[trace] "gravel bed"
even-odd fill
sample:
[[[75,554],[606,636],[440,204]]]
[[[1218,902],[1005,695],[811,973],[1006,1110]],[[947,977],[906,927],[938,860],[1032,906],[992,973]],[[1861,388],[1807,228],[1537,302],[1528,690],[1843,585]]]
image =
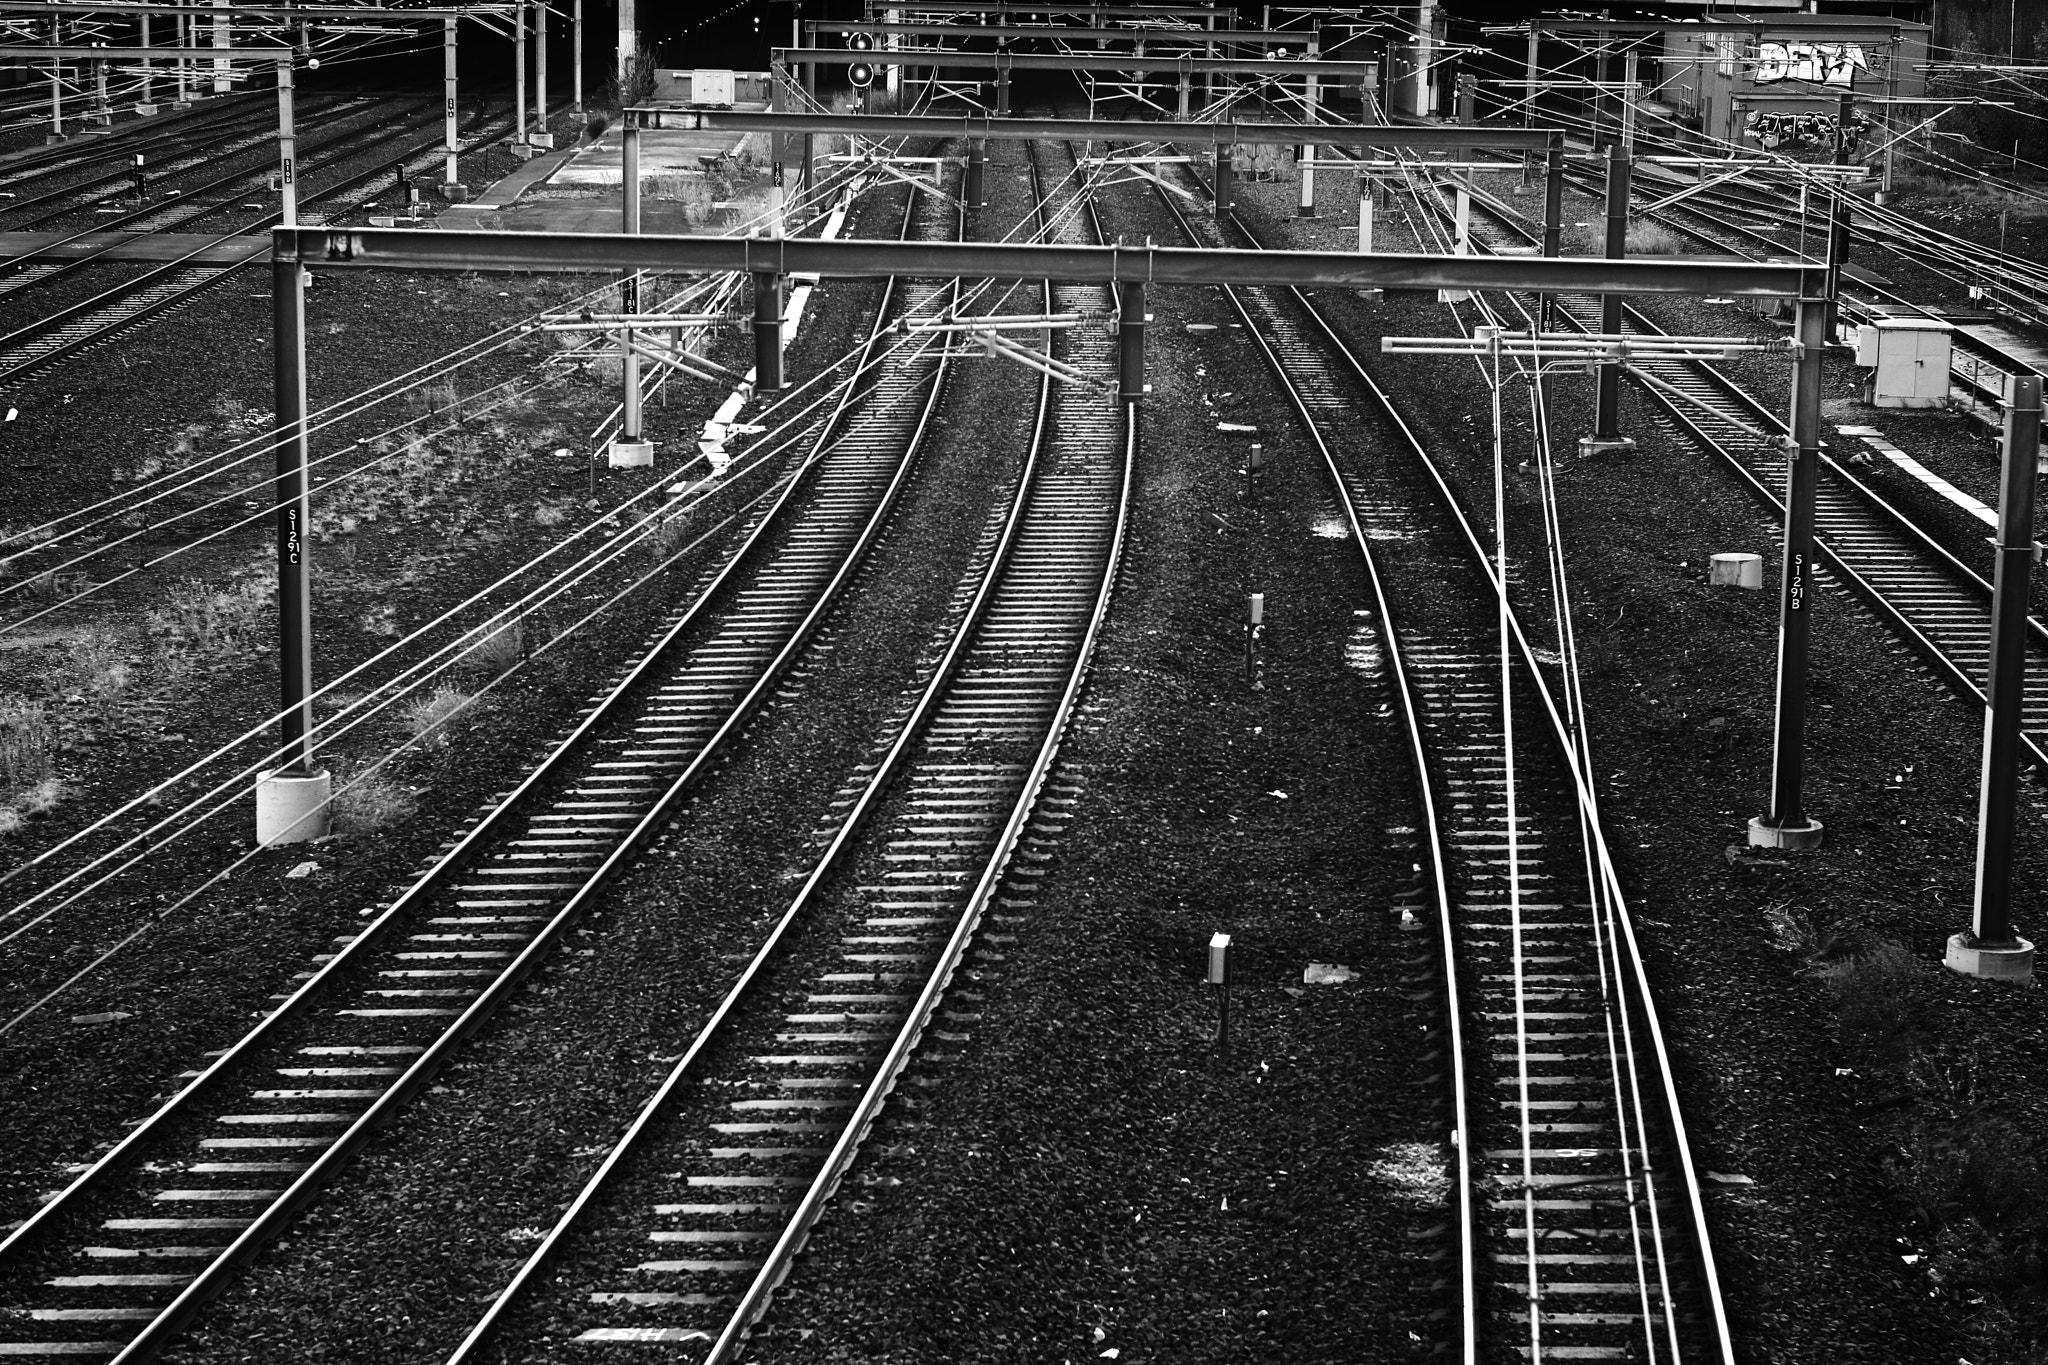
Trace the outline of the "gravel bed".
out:
[[[403,1120],[360,1168],[251,1278],[253,1293],[215,1311],[176,1358],[198,1362],[245,1358],[248,1351],[290,1358],[437,1358],[451,1348],[683,1048],[806,871],[831,802],[909,689],[992,504],[1005,497],[1035,395],[1001,367],[959,365],[920,472],[850,600],[835,614],[823,652],[804,665],[801,682],[751,725],[742,748],[649,857],[640,874],[610,897],[573,955],[544,968],[528,998],[479,1038],[447,1090]],[[616,1254],[615,1241],[599,1239],[596,1254]]]
[[[12,1102],[0,1110],[0,1221],[12,1221],[170,1085],[207,1050],[229,1043],[305,963],[416,865],[488,793],[508,787],[646,629],[672,589],[659,587],[512,677],[455,733],[459,743],[416,750],[386,769],[399,795],[423,815],[367,837],[263,852],[44,1010],[0,1038],[0,1066]],[[315,545],[315,677],[328,680],[526,560],[590,514],[587,495],[608,506],[671,471],[587,471],[584,436],[614,403],[611,387],[573,378],[554,383],[536,409],[480,419],[468,433],[495,455],[425,503],[393,508],[359,535]],[[83,633],[103,632],[128,681],[115,695],[48,696],[58,728],[57,772],[70,797],[5,842],[11,863],[55,842],[260,721],[275,703],[274,627],[265,619],[242,647],[177,682],[150,647],[146,618],[184,581],[219,581],[267,556],[268,531],[256,525],[116,586],[0,642],[0,691],[43,697]],[[268,277],[258,272],[223,286],[183,311],[20,386],[21,432],[0,456],[0,501],[36,519],[119,492],[152,461],[173,466],[227,445],[271,404]],[[486,280],[360,272],[334,275],[308,297],[312,406],[340,398],[584,288],[573,280]],[[1,1023],[250,849],[247,806],[242,803],[6,948]],[[848,309],[814,313],[790,353],[796,366],[842,354],[870,286],[847,281]],[[695,445],[695,424],[715,401],[696,389],[648,407],[649,432],[671,450]],[[562,628],[649,565],[641,552],[553,607],[535,631]],[[346,772],[360,767],[410,734],[402,720],[380,719],[325,750]],[[521,374],[537,353],[517,348],[457,381],[463,388]],[[124,570],[143,546],[159,554],[191,536],[189,523],[114,552]],[[669,575],[683,587],[716,541]],[[206,498],[235,488],[227,474],[199,486]],[[491,171],[487,153],[464,161],[470,173]],[[320,870],[298,879],[284,874],[310,859]],[[468,672],[450,680],[465,691],[483,680]],[[316,436],[315,458],[335,446]]]

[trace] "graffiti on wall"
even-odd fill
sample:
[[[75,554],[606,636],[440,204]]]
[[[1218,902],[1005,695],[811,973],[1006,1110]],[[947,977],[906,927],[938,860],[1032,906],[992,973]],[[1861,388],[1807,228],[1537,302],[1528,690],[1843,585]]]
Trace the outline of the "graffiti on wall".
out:
[[[1861,45],[1853,43],[1775,42],[1759,42],[1753,79],[1756,84],[1767,84],[1787,80],[1799,80],[1841,87],[1852,87],[1856,72],[1870,70],[1869,60]]]
[[[1767,150],[1809,150],[1832,149],[1836,134],[1837,116],[1831,113],[1797,113],[1753,111],[1746,118],[1744,128],[1747,136]],[[1845,149],[1851,153],[1874,124],[1870,118],[1860,112],[1851,112],[1845,131]]]

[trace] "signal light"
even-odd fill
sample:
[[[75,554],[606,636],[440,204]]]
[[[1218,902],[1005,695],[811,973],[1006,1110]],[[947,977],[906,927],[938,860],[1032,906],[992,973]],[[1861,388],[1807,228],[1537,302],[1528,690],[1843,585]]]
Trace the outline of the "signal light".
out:
[[[851,84],[857,89],[866,88],[872,83],[875,75],[874,63],[866,61],[857,61],[848,66],[848,76]],[[871,53],[876,46],[873,34],[863,31],[854,31],[847,34],[846,45],[849,50],[858,53]]]

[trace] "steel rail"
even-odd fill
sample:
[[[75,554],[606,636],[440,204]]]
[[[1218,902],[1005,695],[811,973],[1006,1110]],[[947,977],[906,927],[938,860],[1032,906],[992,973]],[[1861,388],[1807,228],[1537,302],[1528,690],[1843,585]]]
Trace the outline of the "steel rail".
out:
[[[165,129],[190,122],[205,123],[219,117],[238,117],[241,110],[229,107],[254,102],[267,111],[274,110],[274,94],[267,90],[247,90],[210,97],[183,110],[119,126],[113,133],[84,142],[68,141],[0,156],[0,185],[53,173],[50,167],[62,168],[89,162],[112,149],[130,149],[136,140],[166,134]],[[47,94],[34,102],[47,114]]]
[[[11,215],[77,194],[81,190],[132,180],[134,167],[126,159],[136,154],[163,155],[203,154],[207,144],[199,140],[201,134],[227,132],[239,125],[252,129],[257,137],[268,137],[274,145],[275,130],[262,115],[274,113],[267,104],[253,107],[197,106],[185,114],[206,116],[175,130],[147,129],[153,135],[120,139],[101,138],[78,154],[52,161],[46,169],[25,169],[11,174],[0,168],[0,188],[86,171],[88,178],[23,199],[18,197],[0,206],[0,214]],[[328,105],[306,109],[323,94],[310,94],[299,106],[311,113]],[[183,173],[158,166],[151,167],[160,175]],[[28,230],[19,224],[8,231]],[[109,168],[94,173],[100,163]]]
[[[1467,1102],[1462,994],[1454,949],[1456,938],[1449,874],[1417,690],[1396,627],[1381,565],[1362,523],[1357,503],[1344,479],[1337,456],[1277,353],[1234,287],[1225,284],[1221,290],[1239,316],[1245,330],[1276,377],[1320,455],[1366,571],[1392,677],[1392,687],[1400,703],[1420,811],[1419,832],[1424,840],[1438,928],[1440,969],[1445,986],[1443,1021],[1451,1073],[1451,1142],[1457,1204],[1455,1260],[1460,1291],[1458,1345],[1464,1365],[1475,1365],[1478,1347],[1476,1262],[1473,1227],[1470,1121]],[[1162,196],[1160,202],[1173,210],[1191,244],[1200,245],[1200,237],[1173,201]]]
[[[1139,429],[1135,404],[1125,404],[1121,472],[1112,535],[1096,596],[1075,653],[1073,665],[1018,796],[945,947],[818,1174],[799,1201],[784,1230],[701,1364],[728,1365],[767,1308],[900,1078],[997,891],[1052,766],[1086,676],[1115,585],[1124,542]],[[881,788],[881,781],[936,707],[993,598],[1025,523],[1051,406],[1052,380],[1042,376],[1035,437],[1002,538],[960,627],[888,754],[835,838],[834,849],[847,838]],[[1052,285],[1042,287],[1046,314],[1053,311]],[[1034,197],[1042,214],[1048,201],[1042,192]]]
[[[0,258],[0,269],[32,259],[36,255],[98,233],[116,230],[136,220],[167,213],[171,224],[228,208],[228,199],[212,204],[190,202],[193,196],[263,178],[271,169],[267,158],[253,169],[227,174],[180,192],[179,199],[137,206],[28,253]],[[231,135],[189,149],[190,165],[175,169],[155,167],[157,184],[211,167],[206,163],[251,152],[274,153],[275,131],[262,129],[224,128]],[[97,178],[56,189],[35,198],[0,206],[0,214],[10,215],[77,195],[79,191],[103,185],[132,182],[133,168],[122,165]],[[32,231],[50,220],[85,213],[112,196],[63,205],[5,229],[8,233]],[[318,141],[300,144],[301,156],[376,130],[375,123],[350,129]],[[374,104],[349,111],[358,116],[401,117],[439,106],[433,101],[416,100],[417,109],[379,112]],[[335,110],[332,102],[304,111],[309,118]],[[372,141],[370,145],[404,135],[402,128]],[[245,139],[239,147],[223,145],[238,138]],[[340,100],[344,108],[353,101]]]
[[[24,1249],[141,1155],[147,1143],[186,1113],[225,1076],[274,1040],[285,1023],[305,1013],[339,976],[364,961],[405,915],[438,891],[500,833],[513,816],[530,806],[541,785],[559,775],[638,690],[773,528],[818,455],[814,454],[786,479],[781,494],[680,617],[511,793],[501,799],[363,930],[242,1038],[0,1243],[0,1260]],[[628,861],[687,788],[696,784],[822,620],[826,602],[815,603],[793,638],[689,764],[551,920],[396,1081],[114,1358],[125,1365],[150,1358],[320,1191],[364,1142],[428,1084],[460,1044],[482,1025],[580,917],[590,897]],[[872,518],[830,584],[834,594],[848,582],[885,517]],[[851,406],[864,367],[844,385],[833,413],[821,424],[816,450],[823,450]],[[902,487],[905,463],[886,491],[888,500]],[[886,334],[878,325],[870,340]]]
[[[1623,980],[1634,989],[1633,1005],[1644,1016],[1665,1113],[1691,1217],[1689,1230],[1704,1282],[1700,1289],[1713,1326],[1714,1346],[1723,1365],[1733,1365],[1734,1354],[1697,1175],[1694,1167],[1663,1031],[1618,875],[1613,866],[1589,773],[1585,770],[1570,727],[1535,656],[1518,613],[1505,614],[1518,654],[1549,719],[1549,734],[1567,768],[1579,813],[1589,832],[1588,841],[1611,901],[1610,917],[1620,926],[1626,945]],[[1310,320],[1401,432],[1407,446],[1436,488],[1442,506],[1452,518],[1490,589],[1505,603],[1507,596],[1479,536],[1444,475],[1395,404],[1320,310],[1297,289],[1291,291]],[[1232,219],[1249,240],[1257,239],[1234,213]],[[1657,1238],[1658,1256],[1663,1257],[1662,1237]]]
[[[1938,677],[1967,703],[1988,704],[1983,688],[1904,608],[1890,598],[1839,549],[1825,528],[1816,528],[1815,545],[1826,566],[1933,667]],[[1903,541],[1906,550],[1931,561],[1927,571],[1985,602],[1987,614],[1993,586],[1914,520],[1823,450],[1820,468],[1883,528]],[[1691,405],[1646,383],[1641,389],[1648,401],[1706,451],[1738,474],[1739,480],[1777,516],[1783,516],[1783,499],[1750,468],[1741,455],[1711,433],[1687,408]],[[1718,369],[1704,362],[1688,361],[1682,367],[1706,384],[1730,406],[1729,418],[1778,436],[1789,436],[1788,424]],[[1527,229],[1513,208],[1480,191],[1473,199],[1510,230],[1527,238]],[[2021,733],[2023,752],[2036,767],[2048,772],[2048,734]],[[1632,330],[1658,336],[1662,331],[1638,309],[1624,305],[1624,324]],[[2037,649],[2048,649],[2048,624],[2032,614],[2027,619],[2028,636]],[[1590,330],[1591,324],[1560,307],[1559,314],[1580,330]]]
[[[265,257],[259,249],[243,259],[226,263],[131,312],[109,319],[106,325],[0,368],[0,384],[17,379],[104,342],[128,328],[190,302],[194,297]],[[0,339],[0,353],[10,347],[33,346],[52,331],[89,317],[93,310],[119,306],[122,301],[170,280],[171,274],[200,255],[272,226],[281,213],[273,211],[249,225],[209,240],[182,255],[88,299],[66,307]],[[388,163],[300,197],[301,207],[323,203],[385,176]],[[436,140],[420,143],[395,158],[409,162],[441,154],[444,144]],[[473,143],[472,150],[490,146],[511,136],[516,129],[509,122],[505,128]]]
[[[447,1365],[471,1361],[500,1331],[506,1317],[547,1272],[568,1238],[686,1081],[691,1079],[703,1052],[724,1036],[724,1026],[752,992],[833,863],[864,804],[858,806],[813,872],[669,1072],[516,1273],[448,1357]],[[923,441],[944,383],[944,350],[921,345],[940,359],[940,375],[930,386],[930,398],[910,437],[901,471],[907,471]],[[863,793],[863,802],[885,782],[890,768],[886,760]],[[877,317],[877,327],[868,344],[874,349],[890,331]],[[879,356],[866,363],[880,364]]]
[[[194,196],[259,180],[269,171],[267,163],[248,170],[229,173],[194,187],[175,202],[145,204],[28,252],[0,258],[0,271],[20,265],[50,251],[139,220],[160,217],[163,224],[143,229],[150,232],[168,231],[181,224],[229,211],[233,196],[212,203],[194,202]],[[381,145],[407,136],[406,128],[380,130],[373,124],[339,132],[301,145],[301,157],[375,133],[352,151],[334,159],[367,153]],[[63,277],[111,253],[123,244],[117,240],[78,256],[66,258],[55,269],[31,282],[39,285]],[[30,225],[86,210],[86,204],[31,220]],[[431,101],[419,100],[416,108],[397,115],[401,117],[436,107]],[[220,154],[232,158],[252,149],[246,145]],[[0,336],[0,349],[25,333]],[[269,220],[259,220],[257,225],[233,235],[266,226]]]

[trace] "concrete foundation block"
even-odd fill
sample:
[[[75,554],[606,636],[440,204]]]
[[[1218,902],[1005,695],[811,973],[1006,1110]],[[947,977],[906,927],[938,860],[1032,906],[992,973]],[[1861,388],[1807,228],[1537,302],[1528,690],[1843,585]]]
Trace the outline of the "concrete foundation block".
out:
[[[1580,458],[1589,459],[1632,453],[1636,448],[1635,439],[1624,436],[1604,437],[1594,435],[1578,438],[1577,451]]]
[[[260,772],[256,788],[256,836],[259,846],[304,842],[326,837],[330,831],[331,772],[324,770],[310,772],[296,769]]]
[[[1799,824],[1776,825],[1769,823],[1765,817],[1751,818],[1748,827],[1748,841],[1750,846],[1791,850],[1804,850],[1819,847],[1823,837],[1823,826],[1820,821],[1811,819]]]
[[[1759,591],[1763,586],[1763,562],[1760,554],[1733,552],[1712,554],[1710,561],[1710,582],[1715,585],[1732,586]]]
[[[651,466],[654,461],[654,447],[651,441],[632,442],[614,439],[608,450],[608,466],[612,468],[638,468]]]
[[[528,143],[520,142],[514,142],[507,145],[510,152],[517,160],[523,161],[532,158],[536,153],[536,149]]]
[[[532,147],[543,150],[552,150],[556,144],[554,134],[547,132],[529,134],[529,143]]]
[[[1973,942],[1971,933],[1952,934],[1948,941],[1943,965],[1960,974],[1976,978],[2024,985],[2032,983],[2035,946],[2028,940],[2016,938],[2014,947],[1990,947]]]
[[[460,182],[445,184],[441,187],[441,194],[444,200],[451,203],[461,203],[466,202],[470,199],[471,191],[469,186]]]
[[[153,116],[159,112],[159,105],[152,102],[137,102],[134,107],[135,113],[139,116]]]

